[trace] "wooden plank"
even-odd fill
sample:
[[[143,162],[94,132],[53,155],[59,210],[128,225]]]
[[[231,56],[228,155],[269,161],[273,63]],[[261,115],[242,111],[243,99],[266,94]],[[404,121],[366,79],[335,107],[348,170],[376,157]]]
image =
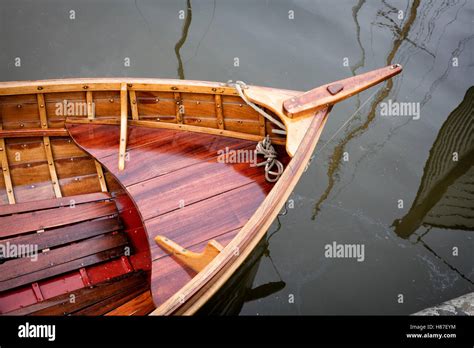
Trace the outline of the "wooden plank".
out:
[[[104,173],[103,172],[102,165],[96,160],[94,160],[94,161],[96,168],[98,177],[102,192],[108,192],[107,185],[105,179]]]
[[[58,228],[47,230],[41,233],[33,233],[14,238],[1,240],[3,244],[9,243],[19,245],[35,245],[40,250],[55,247],[77,241],[89,238],[111,232],[118,231],[120,228],[118,221],[115,217],[114,219],[103,219],[83,222]]]
[[[128,244],[126,234],[122,233],[110,234],[97,238],[88,239],[79,243],[69,245],[38,254],[38,259],[33,263],[30,258],[13,259],[0,265],[0,284],[10,279],[27,276],[28,274],[44,270],[53,272],[53,267],[73,261],[108,250],[124,246]],[[54,275],[59,273],[54,272]]]
[[[209,240],[226,233],[243,227],[258,208],[265,198],[272,185],[267,183],[267,187],[262,188],[259,184],[252,183],[198,202],[182,208],[146,221],[145,224],[149,238],[152,255],[152,259],[156,259],[166,254],[163,250],[154,245],[154,238],[158,235],[166,234],[166,236],[184,247],[197,244],[205,240]]]
[[[94,119],[95,117],[95,111],[92,91],[87,91],[86,94],[87,112],[88,119]]]
[[[6,216],[2,218],[2,229],[0,232],[0,237],[6,237],[28,232],[61,226],[67,224],[89,220],[97,218],[116,214],[116,205],[112,202],[93,202],[78,205],[72,208],[68,207],[57,208],[39,211],[25,213],[20,216],[16,215]]]
[[[34,201],[19,203],[14,204],[16,205],[0,205],[0,216],[29,212],[53,208],[76,205],[79,204],[106,200],[111,198],[110,194],[97,192],[95,193],[81,195],[65,197],[58,199],[51,199]]]
[[[46,300],[8,313],[8,315],[66,315],[71,314],[88,307],[114,295],[121,292],[125,289],[142,288],[146,286],[146,275],[141,272],[135,272],[118,279],[114,279],[91,287],[82,288],[69,293],[51,298]],[[72,293],[75,298],[75,302],[69,301]]]
[[[138,107],[138,103],[136,95],[136,93],[133,89],[129,91],[131,107],[132,117],[133,120],[139,120]]]
[[[223,107],[222,102],[221,95],[216,94],[215,97],[215,108],[216,112],[217,122],[219,129],[224,129],[225,127],[223,113]]]
[[[103,315],[133,299],[143,292],[143,288],[147,286],[146,282],[144,280],[142,284],[138,284],[132,287],[122,287],[119,292],[109,297],[104,298],[101,301],[72,313],[72,315],[89,316],[98,316]]]
[[[3,138],[0,138],[0,154],[1,158],[2,170],[4,178],[5,187],[7,194],[9,204],[15,204],[15,198],[11,177],[9,165],[7,156],[6,152],[5,141]],[[1,126],[0,124],[0,128],[1,130]]]
[[[113,149],[116,144],[112,140],[118,138],[118,127],[107,126],[77,125],[71,129],[71,135],[76,142],[84,146],[91,155],[101,161],[104,166],[113,172],[123,185],[129,185],[149,179],[191,165],[200,163],[204,160],[218,156],[220,150],[235,150],[245,147],[251,146],[255,147],[256,143],[237,139],[192,133],[178,132],[168,130],[154,129],[151,133],[149,129],[134,126],[130,127],[130,135],[134,134],[136,141],[130,142],[128,149],[131,160],[124,171],[115,171],[116,165]],[[109,145],[108,150],[103,146],[104,142]]]
[[[146,291],[141,294],[128,302],[124,304],[105,314],[107,316],[117,315],[118,316],[146,315],[155,309],[155,306],[150,291]]]
[[[195,203],[253,182],[259,183],[266,187],[263,175],[264,173],[263,168],[249,165],[249,163],[237,163],[232,165],[224,163],[217,163],[214,157],[203,162],[180,169],[133,185],[127,186],[127,190],[132,196],[136,202],[140,202],[140,210],[142,218],[145,221],[149,219]],[[253,152],[254,146],[242,149],[245,151]]]
[[[0,138],[16,138],[31,137],[54,136],[68,136],[69,134],[67,130],[63,128],[45,129],[41,128],[35,129],[29,128],[31,129],[18,129],[4,130],[0,130]]]
[[[120,92],[121,108],[120,129],[119,158],[118,167],[120,171],[125,169],[125,161],[127,141],[127,126],[128,118],[127,101],[128,97],[127,90],[127,85],[124,83],[122,83]]]

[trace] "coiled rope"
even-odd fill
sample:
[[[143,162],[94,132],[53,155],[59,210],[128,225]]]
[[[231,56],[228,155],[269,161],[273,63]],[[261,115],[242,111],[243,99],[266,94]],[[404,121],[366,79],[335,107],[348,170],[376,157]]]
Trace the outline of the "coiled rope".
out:
[[[265,166],[265,177],[268,182],[276,182],[280,177],[284,171],[284,167],[282,163],[276,159],[277,153],[273,146],[271,144],[270,136],[268,135],[261,141],[257,143],[256,150],[257,155],[263,155],[266,160],[256,164],[256,166]],[[271,170],[276,166],[276,172]]]

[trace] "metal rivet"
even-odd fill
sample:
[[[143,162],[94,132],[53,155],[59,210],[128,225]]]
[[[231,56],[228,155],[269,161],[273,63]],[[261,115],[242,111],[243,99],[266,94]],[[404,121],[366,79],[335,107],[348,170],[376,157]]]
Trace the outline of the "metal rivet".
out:
[[[130,83],[126,85],[129,87],[130,89],[133,85]]]
[[[108,101],[111,103],[115,102],[114,101],[114,99],[112,98]]]
[[[136,100],[132,100],[132,104],[136,104]]]
[[[20,124],[20,127],[24,127],[24,124]]]
[[[159,98],[155,98],[155,102],[159,103],[158,102],[161,100]]]
[[[85,86],[84,84],[83,89],[88,89],[90,87],[86,85]]]
[[[44,104],[40,104],[40,108],[44,108]]]
[[[23,105],[19,104],[18,103],[17,108],[22,108],[22,106]]]
[[[42,86],[38,86],[37,89],[39,90],[43,90],[43,87]]]
[[[170,88],[172,89],[170,90],[178,90],[178,88],[174,86]]]

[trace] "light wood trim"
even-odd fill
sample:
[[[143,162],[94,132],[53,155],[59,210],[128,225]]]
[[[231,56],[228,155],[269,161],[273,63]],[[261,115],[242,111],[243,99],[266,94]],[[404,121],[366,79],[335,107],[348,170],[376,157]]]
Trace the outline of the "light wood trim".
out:
[[[96,160],[94,160],[96,169],[98,176],[99,182],[101,187],[101,191],[104,192],[108,192],[107,185],[105,179],[104,172],[103,174],[103,169],[100,163]]]
[[[135,90],[130,90],[129,93],[131,106],[132,118],[134,120],[139,120],[138,107],[138,101],[137,99]]]
[[[193,252],[189,250],[184,248],[173,241],[163,236],[160,235],[155,237],[155,241],[159,246],[179,260],[183,264],[197,272],[199,272],[203,269],[220,253],[223,248],[216,240],[212,240],[208,242],[203,252],[199,253]]]
[[[48,127],[48,122],[47,118],[45,101],[44,96],[42,93],[38,93],[37,96],[37,98],[38,110],[42,129],[47,129]]]
[[[223,114],[223,108],[222,99],[221,95],[216,94],[215,97],[215,107],[217,122],[219,129],[225,129]]]
[[[258,142],[262,140],[262,136],[257,135],[219,129],[195,126],[191,125],[184,125],[164,122],[160,122],[140,120],[136,121],[134,120],[130,120],[128,125],[134,126],[138,126],[150,128],[156,128],[187,131],[192,132],[223,136],[247,140]],[[96,119],[92,121],[85,119],[68,117],[66,121],[67,123],[76,124],[92,124],[115,125],[119,125],[120,121],[116,119]],[[280,145],[285,145],[285,139],[278,139],[272,139],[272,143]]]
[[[56,197],[58,198],[62,197],[62,195],[56,170],[54,161],[51,147],[50,138],[48,137],[44,137],[43,139],[44,147],[48,165],[48,167],[50,174],[54,191]]]
[[[60,198],[62,195],[56,170],[49,136],[43,136],[43,143],[46,157],[48,165],[48,169],[50,173],[51,180],[56,198]],[[39,115],[41,124],[41,128],[44,130],[48,129],[48,120],[46,110],[45,98],[43,93],[37,93],[37,102]]]
[[[30,137],[34,137],[55,136],[68,136],[69,134],[67,130],[62,128],[48,129],[41,129],[18,129],[4,130],[0,130],[0,138],[7,138]]]
[[[264,235],[274,219],[279,212],[301,176],[307,164],[318,141],[325,124],[329,110],[323,110],[313,117],[308,131],[301,144],[301,148],[288,165],[279,180],[253,215],[236,236],[207,266],[171,297],[150,314],[155,315],[161,315],[182,314],[187,315],[194,314],[231,276],[249,255]]]
[[[5,140],[2,138],[0,138],[0,154],[2,167],[3,177],[4,175],[5,189],[6,191],[9,204],[15,204],[15,198],[11,178],[8,160],[6,151]],[[2,129],[2,125],[0,123],[0,130]]]
[[[122,83],[120,92],[121,108],[120,128],[119,151],[119,165],[118,163],[119,170],[124,170],[125,166],[125,162],[127,139],[127,132],[128,112],[127,108],[128,108],[127,100],[128,98],[127,87],[127,83]]]
[[[174,93],[175,106],[175,110],[176,122],[179,124],[184,124],[184,113],[181,113],[181,109],[182,101],[181,94],[177,92]]]
[[[93,105],[93,96],[92,91],[88,91],[87,90],[86,95],[87,111],[88,119],[94,119],[95,117],[95,109]]]
[[[137,78],[74,78],[72,79],[66,79],[26,81],[0,82],[0,95],[11,95],[62,92],[93,91],[116,91],[120,90],[121,84],[125,83],[129,86],[128,90],[143,91],[160,91],[211,94],[220,94],[224,95],[239,96],[235,88],[226,86],[224,84],[215,82],[171,79]]]

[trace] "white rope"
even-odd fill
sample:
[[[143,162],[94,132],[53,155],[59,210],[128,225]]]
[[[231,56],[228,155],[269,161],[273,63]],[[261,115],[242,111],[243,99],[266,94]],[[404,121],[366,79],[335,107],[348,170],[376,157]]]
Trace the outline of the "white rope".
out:
[[[282,163],[276,159],[277,153],[273,146],[272,147],[270,137],[268,134],[264,139],[257,144],[256,149],[256,153],[265,156],[263,157],[267,160],[256,164],[256,166],[265,166],[265,177],[267,181],[272,182],[276,182],[280,177],[284,171],[284,167]],[[271,170],[276,166],[277,172]]]
[[[286,134],[286,128],[284,124],[267,113],[262,109],[253,103],[247,98],[243,92],[242,88],[248,88],[246,84],[242,81],[236,81],[234,84],[232,80],[229,80],[227,83],[228,86],[232,86],[236,89],[240,96],[244,101],[247,104],[269,121],[281,128],[280,130],[276,129],[272,132],[279,134]]]

